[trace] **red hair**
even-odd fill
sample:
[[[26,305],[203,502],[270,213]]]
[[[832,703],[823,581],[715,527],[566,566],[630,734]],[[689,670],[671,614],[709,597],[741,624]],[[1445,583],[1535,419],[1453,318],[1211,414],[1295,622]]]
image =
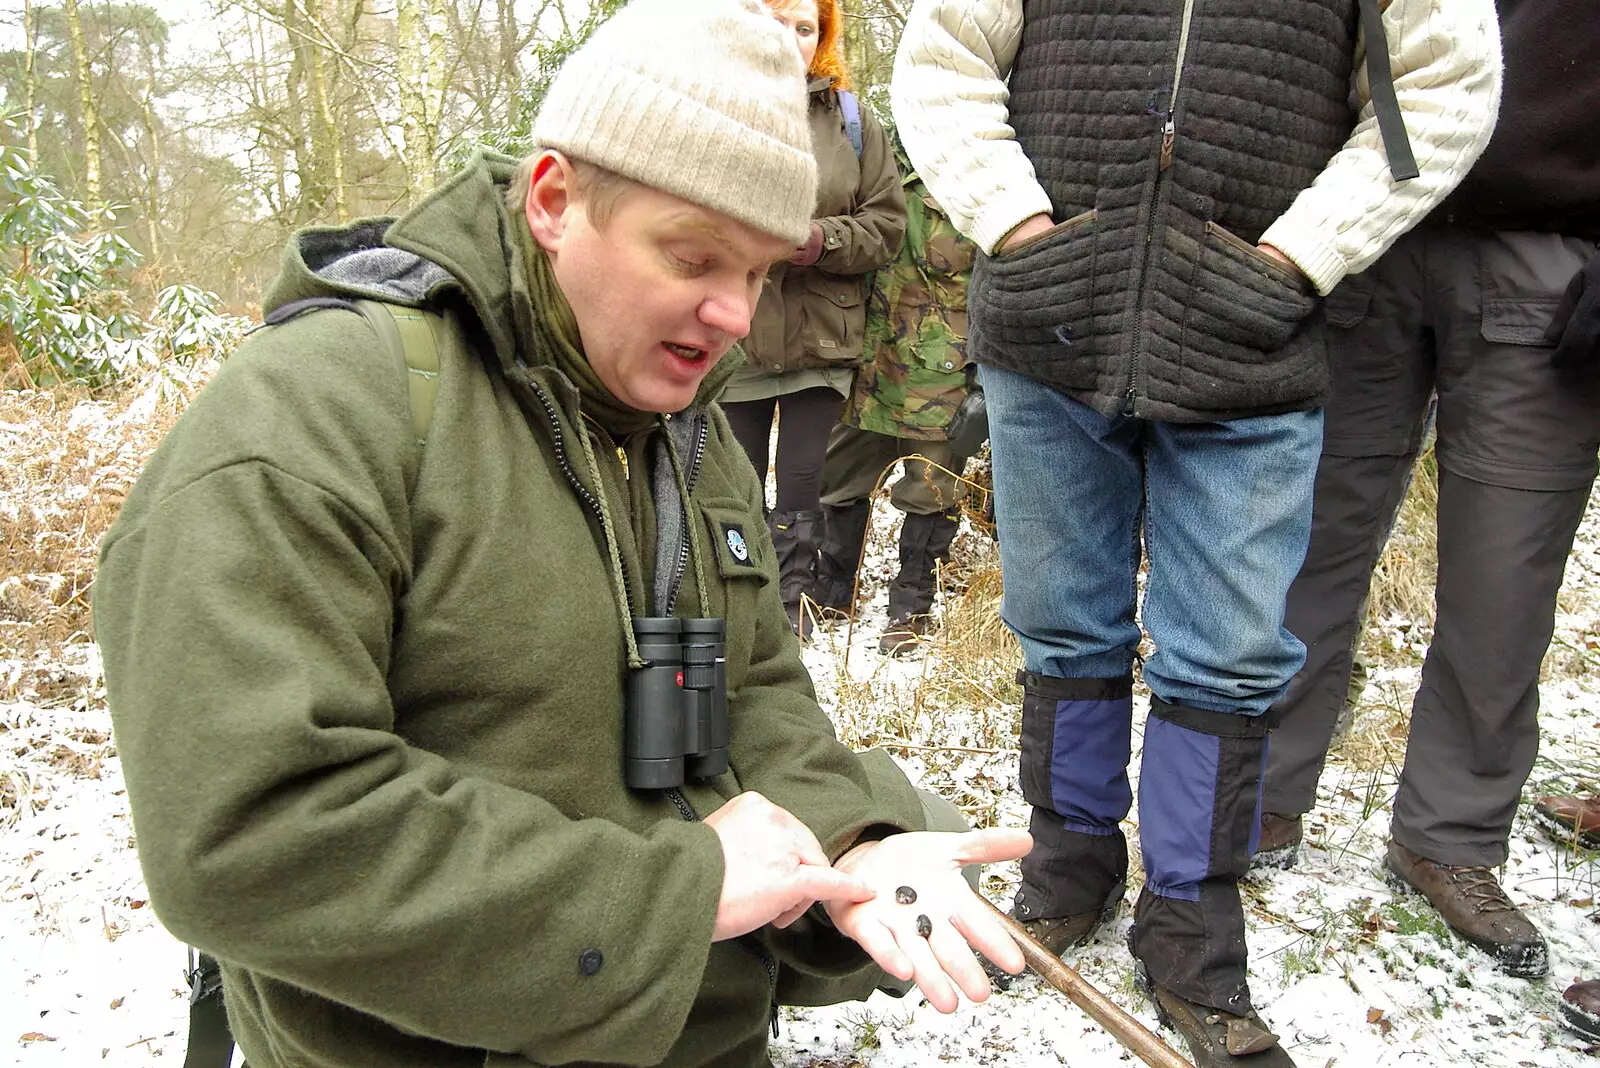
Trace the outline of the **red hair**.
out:
[[[839,0],[815,0],[818,13],[818,38],[817,49],[807,73],[810,78],[828,77],[833,79],[834,89],[849,89],[849,73],[842,53],[843,37],[843,11]],[[793,6],[794,0],[767,0],[772,9],[785,10]]]

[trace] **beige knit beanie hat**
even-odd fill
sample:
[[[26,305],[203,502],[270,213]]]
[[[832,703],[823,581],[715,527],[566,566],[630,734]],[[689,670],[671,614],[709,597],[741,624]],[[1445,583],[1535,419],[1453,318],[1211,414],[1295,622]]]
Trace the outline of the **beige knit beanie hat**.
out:
[[[559,69],[532,125],[533,142],[709,208],[798,245],[807,237],[816,195],[817,177],[807,116],[808,102],[802,61],[792,40],[759,0],[633,0],[600,27]]]

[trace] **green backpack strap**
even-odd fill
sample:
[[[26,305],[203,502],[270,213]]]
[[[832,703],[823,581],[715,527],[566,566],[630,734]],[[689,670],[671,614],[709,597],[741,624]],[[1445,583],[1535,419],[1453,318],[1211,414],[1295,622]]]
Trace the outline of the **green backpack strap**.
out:
[[[419,309],[380,301],[358,300],[353,304],[364,315],[391,353],[398,353],[404,366],[416,440],[419,446],[425,445],[431,428],[438,387],[439,357],[435,326],[443,320],[437,314]]]

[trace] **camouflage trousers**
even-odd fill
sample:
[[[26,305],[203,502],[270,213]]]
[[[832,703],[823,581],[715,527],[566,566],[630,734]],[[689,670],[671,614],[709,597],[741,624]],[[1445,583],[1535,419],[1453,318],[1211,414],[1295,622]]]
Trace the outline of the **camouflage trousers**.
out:
[[[929,515],[950,510],[960,502],[966,490],[954,474],[963,471],[968,457],[955,457],[948,442],[895,437],[839,423],[830,433],[823,470],[821,504],[842,507],[868,498],[886,468],[902,461],[902,470],[891,486],[891,501],[898,510],[910,514]]]

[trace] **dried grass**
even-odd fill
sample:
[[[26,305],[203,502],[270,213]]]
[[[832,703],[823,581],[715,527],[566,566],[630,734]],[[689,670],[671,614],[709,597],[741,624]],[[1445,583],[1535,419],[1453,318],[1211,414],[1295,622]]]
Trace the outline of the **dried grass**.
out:
[[[1434,607],[1434,588],[1437,570],[1436,519],[1438,500],[1438,469],[1435,455],[1431,447],[1419,458],[1409,490],[1398,512],[1393,531],[1374,571],[1367,616],[1368,624],[1395,617],[1419,621],[1431,621]]]
[[[64,697],[82,679],[58,669],[64,647],[91,642],[90,595],[98,543],[114,519],[141,466],[179,409],[152,390],[105,395],[67,388],[0,392],[0,552],[0,700],[24,697],[43,704]]]

